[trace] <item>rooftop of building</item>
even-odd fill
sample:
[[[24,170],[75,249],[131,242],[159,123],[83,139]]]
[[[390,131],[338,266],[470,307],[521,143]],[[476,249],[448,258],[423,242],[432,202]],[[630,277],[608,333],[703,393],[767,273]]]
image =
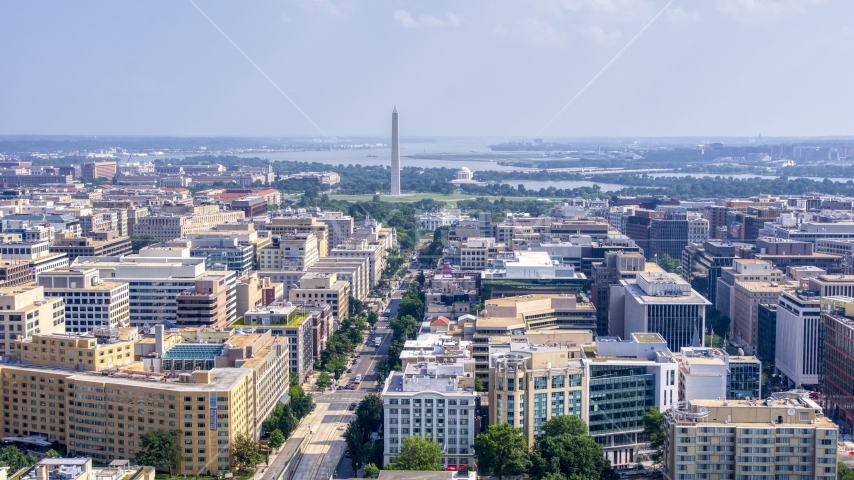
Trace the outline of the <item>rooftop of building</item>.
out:
[[[752,292],[780,292],[786,289],[795,288],[796,284],[791,284],[787,282],[751,281],[738,281],[735,283],[743,288]]]
[[[638,342],[643,343],[660,343],[662,339],[660,335],[656,333],[634,333],[634,337]]]
[[[821,412],[821,407],[815,401],[809,398],[809,392],[802,391],[779,392],[766,399],[694,399],[689,402],[691,406],[700,409],[704,407],[709,408],[719,407],[736,408],[777,407],[784,408],[807,409]]]
[[[167,359],[213,359],[221,354],[225,346],[224,344],[176,344],[163,353],[162,358]]]
[[[767,254],[755,253],[757,259],[769,259],[773,261],[773,259],[796,258],[803,258],[810,257],[808,258],[829,259],[841,259],[843,256],[830,254],[813,252],[809,254],[786,254],[782,255],[778,254]]]
[[[110,377],[108,382],[114,386],[121,385],[131,388],[155,388],[168,384],[168,389],[183,392],[206,392],[215,393],[230,390],[245,377],[254,374],[250,369],[236,368],[214,368],[204,373],[210,373],[208,382],[197,382],[184,380],[194,375],[188,374],[173,377],[155,373],[129,369],[105,370],[86,372],[80,372],[73,368],[64,368],[60,366],[43,366],[9,362],[1,364],[6,368],[10,367],[26,371],[32,374],[66,372],[71,374],[68,379],[69,383],[84,382],[106,382],[105,377]]]
[[[854,282],[854,275],[837,275],[823,274],[811,278],[817,279],[822,282],[833,283],[847,283]],[[854,241],[854,239],[851,240]]]
[[[254,307],[245,313],[244,316],[249,315],[255,316],[270,315],[287,315],[288,319],[287,323],[263,325],[261,324],[248,324],[245,322],[235,322],[232,326],[238,327],[243,326],[255,328],[293,328],[302,324],[307,318],[311,317],[311,310],[310,306],[294,305],[288,302],[284,305],[273,305]]]
[[[391,393],[395,394],[416,396],[422,393],[430,392],[448,394],[452,394],[456,396],[463,395],[475,398],[477,394],[472,384],[472,388],[461,387],[459,383],[461,379],[474,379],[474,371],[464,371],[463,363],[443,364],[435,362],[421,362],[417,363],[411,363],[406,366],[403,372],[393,372],[391,377],[387,381],[383,394]],[[446,380],[452,383],[444,385],[444,390],[429,390],[428,381]],[[404,383],[419,383],[418,379],[423,379],[425,386],[417,391],[407,389]]]

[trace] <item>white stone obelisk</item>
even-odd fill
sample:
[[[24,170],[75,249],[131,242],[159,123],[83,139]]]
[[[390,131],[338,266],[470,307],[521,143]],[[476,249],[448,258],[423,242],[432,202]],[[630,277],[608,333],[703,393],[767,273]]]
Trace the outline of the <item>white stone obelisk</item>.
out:
[[[395,196],[401,195],[400,182],[400,155],[399,132],[399,120],[398,111],[395,105],[392,115],[392,129],[391,152],[391,186],[390,195]]]

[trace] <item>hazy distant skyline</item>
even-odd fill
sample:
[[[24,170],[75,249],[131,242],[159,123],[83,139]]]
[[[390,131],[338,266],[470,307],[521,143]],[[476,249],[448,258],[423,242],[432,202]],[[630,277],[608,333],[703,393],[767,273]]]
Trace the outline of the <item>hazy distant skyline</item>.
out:
[[[193,0],[328,136],[389,136],[392,106],[400,108],[401,136],[501,136],[532,137],[664,6],[668,0],[391,1],[313,0],[238,2]],[[317,130],[186,0],[142,2],[5,2],[0,5],[0,62],[0,134],[320,136]],[[677,0],[543,133],[543,137],[622,136],[818,136],[854,134],[851,53],[854,49],[854,2],[839,0]]]

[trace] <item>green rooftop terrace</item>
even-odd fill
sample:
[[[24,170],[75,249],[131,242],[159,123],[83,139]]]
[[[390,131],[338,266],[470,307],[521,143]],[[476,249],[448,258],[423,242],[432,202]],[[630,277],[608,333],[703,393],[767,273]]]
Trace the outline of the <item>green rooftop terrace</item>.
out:
[[[254,313],[248,320],[244,316],[230,326],[237,327],[270,328],[294,328],[298,327],[310,317],[310,313],[295,310],[286,315],[274,313],[267,314],[259,313]]]

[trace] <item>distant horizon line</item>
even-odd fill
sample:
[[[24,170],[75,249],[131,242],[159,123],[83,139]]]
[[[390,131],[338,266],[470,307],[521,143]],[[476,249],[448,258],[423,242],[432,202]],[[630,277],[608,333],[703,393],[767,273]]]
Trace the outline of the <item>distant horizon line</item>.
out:
[[[545,141],[602,139],[607,140],[650,139],[800,139],[849,139],[854,140],[854,133],[842,135],[707,135],[700,134],[684,135],[595,135],[573,136],[541,136],[503,135],[499,134],[489,135],[439,135],[421,134],[405,136],[401,134],[401,139],[488,139],[529,140],[540,139]],[[0,141],[14,138],[73,139],[117,138],[154,139],[160,138],[181,139],[249,139],[278,140],[299,140],[318,141],[324,143],[337,139],[386,139],[389,135],[381,134],[372,135],[366,134],[352,134],[330,135],[324,138],[308,135],[236,135],[232,134],[206,135],[140,134],[41,134],[37,133],[23,134],[8,134],[0,133]]]

